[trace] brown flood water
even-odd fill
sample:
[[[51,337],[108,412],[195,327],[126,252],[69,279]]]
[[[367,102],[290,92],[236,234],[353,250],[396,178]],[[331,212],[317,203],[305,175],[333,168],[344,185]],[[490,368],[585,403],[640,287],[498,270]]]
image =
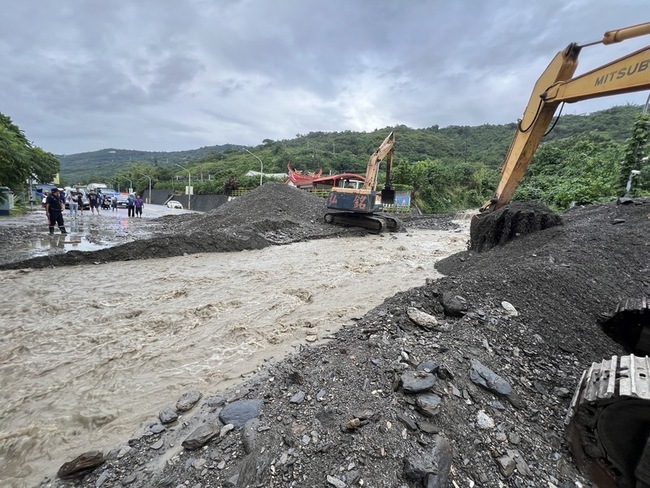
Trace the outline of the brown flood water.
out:
[[[460,231],[415,230],[401,234],[320,240],[245,252],[204,254],[164,259],[27,271],[0,271],[0,326],[0,387],[3,397],[0,406],[0,480],[3,487],[25,487],[37,485],[45,476],[53,477],[60,466],[83,452],[94,449],[107,450],[126,440],[165,406],[173,406],[180,395],[191,388],[210,396],[237,384],[271,358],[279,359],[292,351],[297,344],[325,339],[339,328],[400,291],[424,284],[426,278],[436,278],[435,261],[467,248],[468,225],[463,223]]]

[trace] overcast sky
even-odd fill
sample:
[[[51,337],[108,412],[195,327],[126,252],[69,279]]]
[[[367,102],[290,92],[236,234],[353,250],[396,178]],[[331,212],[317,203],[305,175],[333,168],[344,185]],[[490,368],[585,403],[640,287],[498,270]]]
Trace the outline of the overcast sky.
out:
[[[287,139],[313,131],[366,131],[401,124],[414,128],[511,123],[521,117],[534,83],[554,55],[571,42],[598,41],[606,31],[650,20],[650,4],[645,0],[289,0],[0,0],[0,112],[10,117],[38,147],[57,154],[70,154],[107,148],[170,151],[224,144],[258,145],[265,139]],[[609,46],[598,45],[582,50],[577,75],[650,43],[648,36]],[[645,104],[647,91],[567,105],[563,113],[586,113],[625,103]]]

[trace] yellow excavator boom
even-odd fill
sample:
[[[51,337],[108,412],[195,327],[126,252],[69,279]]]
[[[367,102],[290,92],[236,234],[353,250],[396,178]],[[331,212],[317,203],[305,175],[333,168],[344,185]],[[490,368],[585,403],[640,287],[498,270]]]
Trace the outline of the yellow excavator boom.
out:
[[[560,103],[570,103],[607,96],[650,89],[650,46],[623,57],[577,77],[573,77],[578,65],[578,57],[582,48],[588,45],[599,44],[610,44],[645,35],[650,34],[650,22],[606,32],[602,40],[583,46],[572,43],[556,55],[536,83],[523,116],[519,121],[517,132],[512,142],[502,169],[502,177],[493,198],[484,205],[482,210],[495,210],[509,203],[532,160],[534,154],[547,130]]]

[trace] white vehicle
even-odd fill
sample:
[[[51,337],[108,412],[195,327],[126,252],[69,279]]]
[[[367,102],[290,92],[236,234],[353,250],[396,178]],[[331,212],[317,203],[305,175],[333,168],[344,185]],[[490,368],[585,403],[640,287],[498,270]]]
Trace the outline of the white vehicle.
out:
[[[179,202],[174,200],[170,200],[166,204],[168,208],[177,209],[183,209],[183,205]]]

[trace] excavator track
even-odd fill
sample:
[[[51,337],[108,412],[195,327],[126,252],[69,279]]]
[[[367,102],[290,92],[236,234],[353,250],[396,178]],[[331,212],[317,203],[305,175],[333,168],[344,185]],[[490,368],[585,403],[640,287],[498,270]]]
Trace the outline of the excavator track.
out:
[[[650,354],[650,300],[646,296],[641,298],[627,298],[619,302],[613,312],[608,314],[602,314],[599,321],[605,332],[616,341],[625,347],[626,351],[639,355],[643,355]]]
[[[593,363],[590,369],[584,372],[573,398],[565,422],[565,434],[579,469],[601,488],[627,487],[650,488],[650,357],[629,355],[620,357],[615,356],[600,363]]]
[[[373,233],[379,234],[386,230],[390,232],[396,232],[402,229],[402,224],[397,218],[386,215],[373,215],[348,212],[331,212],[324,215],[325,223],[337,225],[359,227],[364,228]]]

